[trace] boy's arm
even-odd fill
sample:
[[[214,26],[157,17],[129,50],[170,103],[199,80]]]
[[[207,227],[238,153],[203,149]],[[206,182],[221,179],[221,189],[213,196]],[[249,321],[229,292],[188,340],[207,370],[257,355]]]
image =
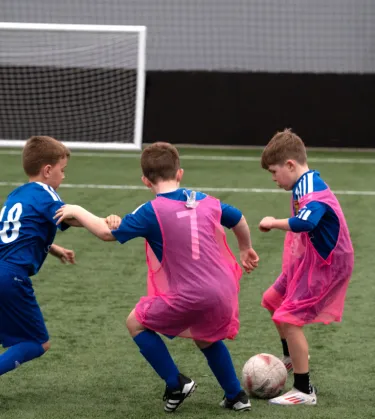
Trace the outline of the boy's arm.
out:
[[[110,230],[116,230],[120,227],[122,220],[118,215],[111,214],[105,218],[105,220]]]
[[[111,215],[106,218],[106,222],[111,230],[113,235],[119,243],[123,244],[133,239],[140,237],[146,238],[146,240],[152,239],[162,242],[160,228],[156,216],[150,201],[149,201],[139,206],[131,213],[126,215],[121,219],[115,215]]]
[[[102,240],[107,241],[112,241],[116,240],[122,244],[132,239],[139,237],[143,237],[147,238],[152,231],[158,229],[158,223],[154,212],[151,203],[147,202],[139,207],[130,214],[128,214],[121,220],[119,216],[114,215],[108,216],[105,220],[97,217],[80,207],[79,219],[75,218],[75,219],[91,232]],[[82,210],[91,215],[87,218],[81,211]],[[67,211],[66,217],[69,218],[69,210],[65,210]],[[72,213],[75,213],[74,208],[73,209]],[[62,212],[58,212],[55,214],[59,214]],[[77,206],[68,206],[71,207],[75,207]]]
[[[246,272],[249,273],[258,266],[259,258],[255,251],[252,247],[250,234],[250,230],[246,221],[240,210],[230,205],[220,202],[222,211],[221,218],[221,224],[226,227],[233,230],[234,234],[236,235],[240,252],[240,257],[241,263]]]
[[[239,222],[232,229],[232,230],[236,236],[238,243],[239,251],[248,249],[252,247],[250,231],[249,227],[244,216],[242,216]]]
[[[289,219],[277,219],[273,217],[267,216],[262,219],[259,225],[259,227],[260,231],[264,232],[268,232],[272,229],[278,229],[286,231],[290,231],[291,229],[289,223]]]
[[[253,270],[258,266],[259,258],[256,252],[252,247],[250,231],[249,227],[244,216],[242,216],[239,222],[232,229],[232,230],[236,236],[238,242],[238,246],[240,251],[240,256],[241,262],[246,272],[249,273]]]
[[[82,226],[84,227],[100,239],[104,241],[114,241],[116,240],[108,226],[105,219],[98,217],[88,211],[82,207],[75,205],[64,205],[57,210],[54,219],[58,219],[56,223],[58,226],[62,221],[74,219]]]
[[[52,255],[60,259],[63,264],[64,262],[64,264],[68,262],[72,264],[75,264],[75,254],[73,250],[66,249],[62,247],[55,244],[50,245],[49,253]]]
[[[286,219],[276,219],[273,217],[266,217],[262,219],[259,225],[259,229],[263,232],[267,232],[273,229],[277,229],[286,231],[301,232],[307,232],[311,231],[316,227],[323,216],[327,210],[326,205],[320,202],[316,201],[312,201],[305,206],[306,207],[301,208],[296,216]]]
[[[64,220],[64,223],[68,224],[69,226],[78,227],[84,227],[77,221],[79,220],[73,219],[68,219]]]

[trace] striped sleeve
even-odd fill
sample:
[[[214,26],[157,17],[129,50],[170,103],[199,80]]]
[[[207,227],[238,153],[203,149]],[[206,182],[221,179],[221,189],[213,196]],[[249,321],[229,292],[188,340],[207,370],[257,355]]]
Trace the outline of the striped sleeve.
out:
[[[40,187],[36,187],[35,204],[36,210],[44,216],[50,223],[56,224],[56,220],[54,218],[56,212],[64,203],[59,196],[55,190],[50,186],[40,182],[36,182]],[[70,226],[64,222],[59,224],[58,228],[62,231],[66,230]]]
[[[314,172],[308,172],[299,182],[295,191],[296,198],[299,199],[306,194],[314,192]]]
[[[323,216],[327,210],[326,204],[316,201],[311,201],[313,202],[308,203],[305,207],[301,208],[296,216],[289,219],[289,225],[292,231],[295,232],[311,231],[316,227]]]

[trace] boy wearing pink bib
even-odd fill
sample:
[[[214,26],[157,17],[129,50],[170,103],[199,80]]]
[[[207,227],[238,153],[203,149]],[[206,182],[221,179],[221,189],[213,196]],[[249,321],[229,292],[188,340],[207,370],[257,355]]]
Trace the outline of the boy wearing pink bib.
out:
[[[238,303],[239,281],[243,272],[227,244],[223,227],[231,228],[237,237],[242,265],[247,273],[257,267],[259,259],[251,244],[249,227],[241,212],[237,209],[201,192],[196,192],[179,186],[183,173],[176,148],[167,143],[155,143],[143,150],[141,161],[143,182],[156,195],[155,199],[146,203],[121,219],[116,216],[109,216],[106,220],[96,217],[80,207],[66,206],[56,214],[59,221],[72,217],[82,221],[82,225],[103,240],[116,240],[123,244],[134,237],[144,237],[146,241],[146,258],[148,266],[148,289],[147,296],[142,297],[130,314],[127,320],[127,328],[141,353],[166,384],[164,411],[173,413],[196,388],[194,381],[180,373],[159,334],[171,337],[179,336],[193,339],[204,355],[211,369],[226,394],[220,406],[237,411],[245,411],[251,408],[249,398],[242,389],[234,369],[230,354],[224,343],[223,339],[234,339],[239,330]]]
[[[316,406],[317,400],[315,388],[310,385],[308,344],[302,328],[305,324],[340,322],[342,318],[347,287],[352,273],[354,262],[354,253],[346,221],[338,200],[328,186],[320,177],[318,172],[310,170],[307,165],[306,149],[301,139],[289,129],[276,134],[263,151],[261,163],[263,168],[270,172],[274,181],[283,189],[292,191],[291,218],[287,219],[263,218],[259,225],[260,231],[269,232],[272,228],[286,231],[283,257],[282,272],[276,281],[263,295],[262,305],[270,311],[281,339],[284,353],[283,361],[289,372],[294,371],[294,385],[292,390],[281,396],[270,400],[270,404],[289,405],[303,404]]]

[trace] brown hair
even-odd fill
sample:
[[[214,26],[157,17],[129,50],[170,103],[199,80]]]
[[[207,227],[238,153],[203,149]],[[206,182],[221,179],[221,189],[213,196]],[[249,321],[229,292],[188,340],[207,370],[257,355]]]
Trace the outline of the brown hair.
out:
[[[45,136],[32,136],[27,141],[24,147],[22,156],[23,162],[23,166],[25,173],[29,176],[37,176],[44,165],[56,165],[61,159],[70,157],[70,152],[68,148],[59,141],[51,137]]]
[[[175,179],[177,172],[180,168],[180,161],[177,149],[169,143],[163,142],[157,142],[150,145],[143,150],[141,157],[141,166],[143,174],[151,183],[155,184],[161,180],[171,180]]]
[[[305,164],[307,160],[306,148],[301,138],[291,131],[291,129],[286,129],[281,132],[277,132],[264,149],[261,158],[261,164],[262,168],[268,170],[269,166],[274,165],[282,165],[289,159],[295,160],[300,164]]]

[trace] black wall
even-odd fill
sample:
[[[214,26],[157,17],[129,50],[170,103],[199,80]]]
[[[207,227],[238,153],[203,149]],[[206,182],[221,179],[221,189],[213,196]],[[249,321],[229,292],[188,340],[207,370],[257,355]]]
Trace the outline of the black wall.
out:
[[[275,132],[287,127],[291,128],[300,135],[308,146],[335,147],[375,147],[375,75],[290,74],[254,73],[184,72],[148,72],[144,133],[144,142],[151,142],[159,140],[177,143],[234,145],[265,145]]]
[[[156,141],[179,143],[222,145],[265,145],[276,131],[289,127],[299,134],[308,146],[341,147],[375,147],[375,75],[291,74],[259,73],[185,72],[168,72],[150,71],[147,75],[143,141],[148,143]],[[135,72],[122,70],[31,67],[0,67],[0,138],[25,139],[31,135],[42,134],[54,136],[62,140],[114,142],[132,141],[135,104]]]

